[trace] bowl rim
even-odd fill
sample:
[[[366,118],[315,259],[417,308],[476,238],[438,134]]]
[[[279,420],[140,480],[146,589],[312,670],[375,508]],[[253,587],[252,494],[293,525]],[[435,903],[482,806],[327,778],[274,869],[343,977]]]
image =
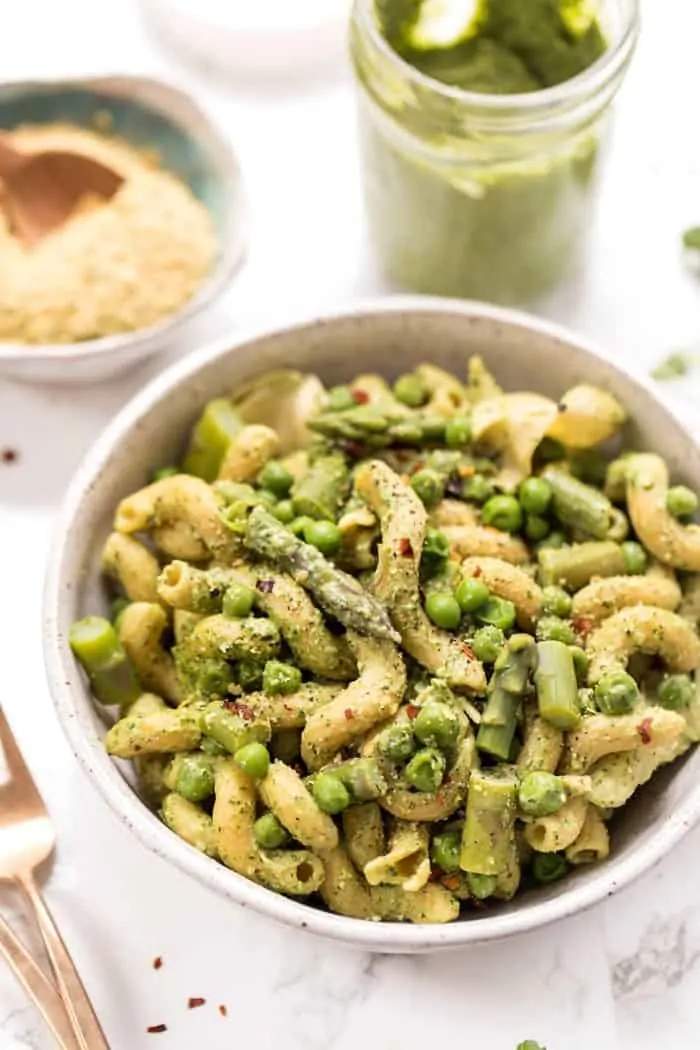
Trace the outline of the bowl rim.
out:
[[[179,839],[139,800],[97,738],[82,727],[80,692],[86,692],[59,634],[57,615],[63,589],[72,582],[63,578],[63,562],[70,544],[73,520],[80,512],[82,501],[123,436],[168,393],[196,375],[206,365],[258,339],[319,323],[375,314],[432,312],[473,317],[524,327],[533,332],[568,343],[604,362],[610,370],[639,385],[687,435],[690,431],[674,409],[646,377],[612,361],[595,344],[562,325],[515,310],[469,301],[407,295],[372,297],[342,308],[295,316],[271,325],[258,324],[200,347],[155,377],[114,416],[82,461],[68,489],[55,523],[44,589],[43,618],[43,650],[48,682],[57,715],[76,758],[112,811],[133,831],[144,846],[219,894],[290,927],[304,929],[352,947],[387,953],[427,952],[484,943],[531,931],[585,910],[631,882],[658,863],[700,819],[700,783],[690,792],[642,846],[633,849],[627,858],[607,861],[588,884],[574,884],[555,899],[528,904],[528,908],[445,925],[416,925],[376,922],[339,916],[267,890],[212,861]]]
[[[222,160],[227,182],[234,181],[226,189],[227,210],[232,214],[237,211],[236,236],[222,240],[217,235],[218,257],[214,267],[191,297],[176,311],[150,325],[135,330],[72,343],[32,344],[0,340],[0,363],[20,361],[43,362],[67,361],[116,354],[142,343],[162,342],[169,334],[199,314],[223,293],[243,264],[248,250],[248,205],[241,165],[236,153],[216,121],[192,95],[166,77],[123,73],[102,73],[91,75],[21,79],[4,82],[0,88],[0,97],[13,94],[48,94],[54,91],[70,89],[99,91],[129,100],[128,87],[137,87],[166,97],[187,113],[190,120],[199,122]],[[143,107],[150,108],[182,127],[176,115],[154,101],[152,96],[137,100]]]

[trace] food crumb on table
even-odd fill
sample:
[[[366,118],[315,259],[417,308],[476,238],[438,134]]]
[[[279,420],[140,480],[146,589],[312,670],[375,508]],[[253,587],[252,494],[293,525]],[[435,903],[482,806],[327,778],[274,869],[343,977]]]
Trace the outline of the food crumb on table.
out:
[[[154,958],[152,965],[154,970],[160,970],[163,965],[163,960],[161,956],[158,956]]]
[[[188,1009],[193,1009],[201,1007],[205,1005],[206,999],[202,997],[190,997],[188,1001]]]
[[[146,1030],[148,1034],[159,1034],[163,1033],[167,1031],[167,1025],[163,1024],[157,1024],[155,1025],[148,1026]]]
[[[8,465],[16,463],[19,459],[19,453],[15,448],[7,447],[0,450],[0,459],[2,463]]]

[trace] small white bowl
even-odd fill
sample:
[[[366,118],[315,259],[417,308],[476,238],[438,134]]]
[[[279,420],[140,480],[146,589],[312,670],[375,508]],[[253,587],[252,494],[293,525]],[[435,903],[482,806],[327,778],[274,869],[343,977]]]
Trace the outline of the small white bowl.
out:
[[[635,379],[570,331],[520,313],[474,303],[399,297],[370,303],[336,315],[218,343],[194,353],[156,379],[123,409],[94,445],[74,478],[58,520],[45,590],[44,648],[50,686],[60,719],[75,753],[112,809],[150,849],[223,897],[283,922],[353,946],[386,953],[427,952],[493,940],[526,931],[587,908],[629,882],[663,858],[700,816],[700,750],[662,770],[619,814],[613,827],[611,859],[551,886],[525,892],[507,904],[445,926],[421,926],[371,922],[343,917],[278,895],[235,874],[178,839],[140,802],[121,768],[103,751],[104,726],[66,640],[73,619],[107,608],[99,580],[99,555],[118,500],[145,483],[151,468],[178,459],[188,431],[204,402],[271,368],[292,367],[316,372],[329,384],[345,381],[360,371],[382,371],[392,377],[426,359],[463,375],[468,356],[477,351],[508,390],[533,389],[555,397],[581,379],[607,388],[624,402],[631,414],[628,438],[632,446],[652,448],[667,459],[673,476],[700,490],[700,452],[683,426],[644,379]]]
[[[228,285],[243,261],[246,245],[246,205],[238,161],[223,136],[187,94],[163,81],[144,77],[116,76],[6,83],[0,86],[0,128],[6,130],[24,123],[68,122],[95,130],[95,113],[110,113],[113,132],[139,148],[153,148],[159,153],[165,168],[180,176],[206,205],[214,221],[220,251],[213,270],[194,295],[180,310],[151,326],[132,332],[68,344],[34,345],[0,342],[0,374],[17,380],[61,384],[89,383],[119,374],[171,345],[181,327],[218,297]]]

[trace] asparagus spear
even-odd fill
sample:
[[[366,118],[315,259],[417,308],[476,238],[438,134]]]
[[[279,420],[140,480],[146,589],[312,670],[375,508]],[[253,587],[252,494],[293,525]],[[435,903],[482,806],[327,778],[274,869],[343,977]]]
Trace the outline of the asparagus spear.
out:
[[[508,760],[522,702],[522,698],[527,688],[529,675],[536,663],[536,646],[530,635],[513,635],[495,661],[494,672],[488,686],[488,699],[477,736],[477,745],[479,749],[504,761]]]
[[[362,634],[397,642],[401,639],[394,629],[385,608],[362,588],[361,584],[351,576],[337,569],[314,547],[303,542],[262,507],[256,507],[248,517],[245,545],[283,568],[299,583],[312,592],[323,609],[346,626]]]
[[[109,621],[101,617],[89,616],[74,623],[69,631],[69,643],[73,652],[87,673],[92,691],[97,700],[106,705],[118,705],[125,709],[142,693],[136,675],[120,642],[115,629]]]
[[[295,513],[299,515],[307,515],[313,518],[335,520],[349,488],[349,473],[344,457],[337,453],[326,455],[314,461],[307,473],[297,480],[292,489],[292,497]]]
[[[538,699],[539,712],[541,717],[559,729],[567,731],[577,728],[581,720],[577,681],[573,657],[569,647],[562,642],[549,640],[537,643],[538,664],[534,676]]]
[[[538,554],[540,583],[544,586],[557,585],[577,590],[586,585],[594,577],[619,575],[626,573],[625,562],[620,545],[611,541],[581,543],[571,547],[541,549]]]
[[[499,766],[491,770],[473,770],[470,776],[460,859],[460,868],[470,873],[489,876],[497,875],[508,868],[512,853],[518,781],[516,773],[512,767]]]
[[[613,508],[611,503],[603,493],[554,467],[548,467],[541,476],[551,485],[553,510],[557,518],[567,526],[580,530],[598,540],[603,540],[608,537],[613,523]]]
[[[376,407],[363,405],[340,412],[330,412],[319,415],[308,424],[310,428],[334,441],[354,441],[373,448],[384,448],[393,444],[412,445],[421,445],[441,440],[444,434],[444,421],[425,413],[410,412],[400,415],[393,411],[383,411]]]

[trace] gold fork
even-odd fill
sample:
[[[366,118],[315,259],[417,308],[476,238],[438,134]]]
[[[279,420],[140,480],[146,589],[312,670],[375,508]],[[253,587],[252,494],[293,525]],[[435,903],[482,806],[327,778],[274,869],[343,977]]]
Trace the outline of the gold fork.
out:
[[[0,705],[0,744],[4,753],[9,777],[8,783],[0,785],[0,880],[12,882],[22,890],[34,913],[46,950],[57,988],[72,1034],[56,1030],[58,1000],[51,985],[5,924],[0,939],[0,949],[37,1003],[57,1037],[62,1038],[67,1050],[109,1050],[109,1045],[72,960],[37,886],[34,875],[35,870],[52,856],[55,844],[55,835],[47,810],[21,754]]]

